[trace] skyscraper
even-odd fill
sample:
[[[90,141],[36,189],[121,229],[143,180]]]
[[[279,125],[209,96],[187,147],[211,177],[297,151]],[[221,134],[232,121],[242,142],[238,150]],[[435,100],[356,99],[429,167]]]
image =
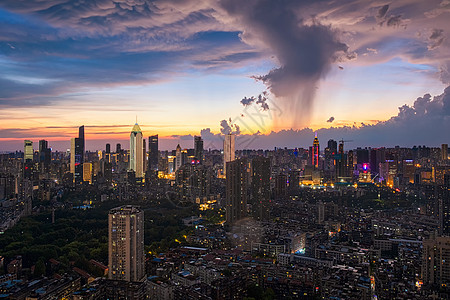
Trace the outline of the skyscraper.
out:
[[[31,161],[33,161],[33,156],[34,152],[33,147],[33,142],[29,140],[25,140],[24,143],[24,162]]]
[[[81,155],[81,163],[84,163],[85,147],[85,140],[84,125],[83,125],[79,127],[79,134],[78,136],[80,140],[79,139],[80,146],[79,144]]]
[[[51,150],[52,149],[48,148],[48,142],[45,140],[40,140],[39,143],[39,161],[43,166],[43,170],[47,172],[51,161]]]
[[[226,177],[226,175],[227,162],[230,162],[235,160],[235,135],[234,135],[230,133],[225,135],[224,144],[224,148],[223,155],[224,153],[223,164],[223,172]]]
[[[270,189],[270,177],[271,173],[270,169],[271,165],[270,162],[270,158],[267,158],[259,156],[252,160],[252,179],[251,183],[252,195],[252,205],[253,215],[256,219],[261,220],[267,220],[269,217]]]
[[[315,137],[313,142],[312,153],[312,165],[316,168],[320,167],[319,166],[319,152],[320,150],[319,145],[319,141],[317,135],[317,133],[315,133]]]
[[[226,219],[227,223],[232,224],[237,221],[247,216],[247,197],[248,181],[247,160],[243,158],[236,160],[230,161],[226,163],[227,172],[226,183]]]
[[[92,184],[92,172],[93,168],[92,163],[84,163],[83,166],[83,181],[88,182],[90,184]]]
[[[195,136],[194,139],[194,153],[195,159],[199,161],[200,164],[204,163],[203,162],[203,141],[201,137],[202,136]]]
[[[108,227],[109,240],[108,244],[109,252],[109,279],[117,280],[132,281],[134,282],[143,280],[145,274],[144,267],[145,260],[144,251],[144,211],[137,207],[129,205],[109,210]]]
[[[142,148],[143,158],[143,171],[144,173],[146,169],[147,171],[148,166],[148,162],[146,146],[146,141],[147,140],[143,139],[143,144],[142,142],[143,150]]]
[[[107,162],[111,162],[111,145],[108,143],[107,142],[105,149],[105,153],[104,157]]]
[[[448,144],[442,144],[441,147],[441,154],[442,158],[440,158],[444,161],[446,161],[448,158]]]
[[[148,140],[149,146],[148,168],[148,170],[152,170],[157,171],[158,169],[159,154],[158,151],[158,135],[152,135],[154,136],[149,136]]]
[[[182,165],[182,153],[180,145],[178,144],[176,148],[175,167],[175,171],[179,170]]]
[[[74,175],[74,182],[78,184],[78,183],[82,183],[83,179],[83,170],[85,142],[84,137],[84,126],[79,126],[79,138],[71,138],[70,165],[70,170]]]
[[[141,130],[138,124],[136,122],[130,134],[130,158],[129,169],[135,172],[136,178],[141,178],[144,176],[143,165],[143,138]]]

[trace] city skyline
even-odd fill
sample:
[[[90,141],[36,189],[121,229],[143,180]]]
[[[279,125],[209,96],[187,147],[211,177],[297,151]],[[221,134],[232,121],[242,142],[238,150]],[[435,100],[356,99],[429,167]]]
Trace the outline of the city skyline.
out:
[[[329,139],[353,139],[355,146],[388,146],[439,145],[448,142],[449,136],[445,129],[450,126],[450,61],[446,54],[450,47],[447,30],[449,9],[446,1],[423,1],[406,0],[393,3],[348,1],[344,4],[324,1],[325,5],[319,5],[312,1],[285,1],[276,5],[269,1],[254,0],[242,5],[232,0],[194,2],[190,1],[139,2],[115,3],[111,1],[100,1],[82,5],[74,1],[6,1],[0,4],[0,65],[4,71],[0,76],[0,151],[22,150],[24,140],[48,140],[51,148],[63,151],[70,148],[70,140],[83,123],[86,128],[86,150],[103,149],[105,143],[126,143],[130,128],[136,115],[145,137],[159,134],[160,149],[174,149],[179,142],[183,148],[190,147],[194,135],[201,135],[206,148],[221,148],[221,135],[232,124],[240,127],[235,148],[307,147],[315,130],[323,142]],[[138,109],[124,106],[132,101]]]

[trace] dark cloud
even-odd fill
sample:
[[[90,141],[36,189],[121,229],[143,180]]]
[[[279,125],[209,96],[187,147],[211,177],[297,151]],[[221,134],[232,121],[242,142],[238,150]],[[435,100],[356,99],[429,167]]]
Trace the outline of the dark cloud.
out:
[[[332,123],[335,119],[333,116],[331,117],[327,120],[328,123]]]
[[[399,27],[402,23],[402,16],[400,15],[392,15],[386,19],[386,25],[390,27]]]
[[[308,114],[314,97],[316,83],[328,73],[333,62],[352,56],[348,51],[348,46],[339,40],[338,32],[332,28],[315,21],[311,23],[305,23],[302,14],[303,7],[313,4],[313,1],[300,1],[288,0],[281,3],[264,0],[253,0],[244,2],[237,0],[220,0],[221,7],[242,26],[242,38],[244,42],[262,47],[261,42],[267,50],[274,53],[281,67],[272,70],[268,74],[253,77],[263,82],[275,96],[288,102],[291,107],[293,103],[294,110],[290,110],[290,117],[293,123],[300,117],[300,113]]]
[[[387,16],[387,12],[388,12],[390,6],[388,4],[379,8],[375,17],[378,25],[382,26],[385,25],[389,27],[398,27],[403,24],[401,23],[403,22],[402,15],[400,14]]]
[[[222,134],[233,134],[238,135],[241,133],[239,125],[237,124],[232,123],[231,117],[228,121],[226,120],[222,120],[220,123],[221,128],[220,130]]]
[[[376,16],[377,19],[383,19],[386,14],[389,8],[389,5],[385,5],[381,7],[380,7]]]
[[[248,98],[246,97],[245,97],[239,102],[244,106],[248,106],[252,104],[256,99],[254,96],[252,96]]]
[[[248,98],[246,97],[245,97],[239,102],[244,106],[248,106],[254,103],[260,106],[261,110],[264,111],[265,111],[269,110],[269,106],[267,102],[268,98],[268,94],[265,90],[264,92],[260,94],[256,97],[252,96]]]
[[[443,42],[445,38],[444,34],[444,30],[440,29],[433,29],[431,34],[429,38],[430,42],[430,44],[428,47],[429,50],[433,50],[440,46]]]

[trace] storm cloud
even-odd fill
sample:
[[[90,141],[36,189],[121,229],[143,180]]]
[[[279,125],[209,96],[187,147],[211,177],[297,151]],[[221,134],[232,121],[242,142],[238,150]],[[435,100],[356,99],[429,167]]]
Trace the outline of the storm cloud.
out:
[[[330,26],[323,25],[316,21],[306,24],[301,14],[303,7],[313,2],[309,1],[283,1],[282,6],[278,2],[262,0],[255,0],[243,2],[238,0],[221,0],[220,4],[230,16],[242,25],[242,40],[248,44],[266,48],[266,51],[274,53],[280,67],[273,69],[268,74],[254,76],[254,78],[263,82],[274,95],[290,108],[285,110],[290,114],[283,119],[290,118],[293,125],[298,123],[299,118],[305,119],[309,114],[318,81],[326,76],[330,69],[332,63],[338,60],[353,58],[353,54],[348,51],[348,46],[339,40],[338,32]]]

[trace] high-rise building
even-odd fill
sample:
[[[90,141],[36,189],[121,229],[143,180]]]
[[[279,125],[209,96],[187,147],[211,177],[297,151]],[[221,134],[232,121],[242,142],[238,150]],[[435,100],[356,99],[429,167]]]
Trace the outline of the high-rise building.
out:
[[[143,136],[139,126],[136,122],[130,134],[130,151],[129,170],[135,171],[135,178],[143,178],[144,174],[143,166]]]
[[[121,149],[122,151],[121,146],[121,145],[122,144],[118,143],[116,145],[116,153],[121,153]]]
[[[320,167],[319,166],[319,154],[320,150],[319,141],[316,132],[315,137],[313,142],[312,153],[312,165],[316,168]]]
[[[248,173],[248,168],[247,161],[244,157],[236,160],[230,161],[226,163],[227,174],[226,181],[226,223],[232,224],[237,221],[247,216],[247,205]]]
[[[79,134],[78,136],[80,140],[79,142],[80,144],[79,148],[80,147],[82,155],[81,159],[81,163],[84,163],[85,147],[85,138],[84,125],[83,125],[79,127]]]
[[[40,140],[39,143],[39,162],[41,163],[43,170],[43,171],[47,172],[49,168],[51,161],[51,150],[52,149],[48,148],[48,142],[45,140]]]
[[[108,142],[106,145],[105,152],[105,156],[104,156],[106,161],[109,162],[111,162],[111,146]],[[101,159],[100,156],[99,158]]]
[[[33,142],[29,140],[25,140],[24,143],[24,162],[31,161],[33,161],[34,150],[33,149]]]
[[[448,144],[442,144],[441,147],[441,156],[442,156],[441,158],[443,161],[448,160]]]
[[[334,176],[335,165],[334,160],[337,153],[337,142],[331,139],[327,142],[327,146],[324,151],[325,160],[324,163],[324,169],[328,178],[328,179],[332,179],[336,176]]]
[[[226,173],[227,163],[235,160],[235,135],[230,133],[231,134],[226,134],[225,137],[223,147],[224,147],[223,154],[224,155],[223,162],[223,172],[226,177]]]
[[[386,160],[385,162],[381,163],[380,164],[379,169],[380,179],[385,181],[385,184],[390,187],[396,187],[396,179],[398,171],[398,164],[396,160]]]
[[[252,182],[251,180],[252,198],[251,200],[252,204],[253,216],[259,220],[266,220],[269,218],[270,192],[270,182],[271,168],[270,159],[260,156],[252,159]]]
[[[450,237],[437,237],[437,238],[423,241],[423,245],[422,268],[422,276],[424,284],[435,284],[441,286],[448,286],[450,283]]]
[[[176,148],[175,163],[175,171],[179,170],[182,165],[183,165],[182,152],[180,145],[178,144]]]
[[[285,197],[287,194],[287,176],[284,174],[278,174],[275,179],[275,196],[279,198]]]
[[[149,136],[148,140],[149,146],[148,168],[148,170],[150,170],[157,171],[158,169],[159,156],[158,149],[158,135],[152,135],[154,136]]]
[[[109,210],[108,227],[109,240],[108,244],[109,252],[109,279],[129,281],[137,282],[142,280],[145,274],[144,267],[145,260],[144,251],[144,211],[138,207],[128,205]]]
[[[344,141],[340,141],[338,149],[338,153],[335,156],[335,169],[336,177],[335,175],[336,180],[341,181],[348,179],[348,174],[347,156],[344,152]]]
[[[92,184],[92,172],[93,168],[92,163],[83,163],[83,181],[88,182],[90,184]]]
[[[348,165],[347,175],[351,180],[353,176],[354,166],[354,159],[353,150],[349,150],[347,154],[347,160],[348,158],[347,167]]]
[[[82,183],[83,179],[83,170],[85,142],[84,139],[84,126],[79,126],[79,138],[71,138],[70,165],[70,170],[73,175],[74,173],[74,182],[77,184]]]
[[[147,140],[143,139],[143,144],[142,142],[143,149],[142,147],[143,159],[143,171],[144,173],[146,169],[147,171],[148,166],[148,162],[146,146],[146,141]]]
[[[197,161],[201,164],[203,163],[203,141],[201,137],[202,136],[195,136],[194,139],[194,156]]]
[[[370,162],[369,159],[369,150],[367,149],[357,148],[356,151],[356,164],[359,165],[367,164]]]
[[[330,139],[327,144],[328,148],[329,148],[331,153],[334,155],[337,153],[337,142],[335,140],[331,139]]]
[[[434,189],[432,199],[433,200],[438,203],[439,209],[438,207],[439,213],[438,212],[439,219],[439,235],[450,236],[450,185],[434,185],[433,188]]]

